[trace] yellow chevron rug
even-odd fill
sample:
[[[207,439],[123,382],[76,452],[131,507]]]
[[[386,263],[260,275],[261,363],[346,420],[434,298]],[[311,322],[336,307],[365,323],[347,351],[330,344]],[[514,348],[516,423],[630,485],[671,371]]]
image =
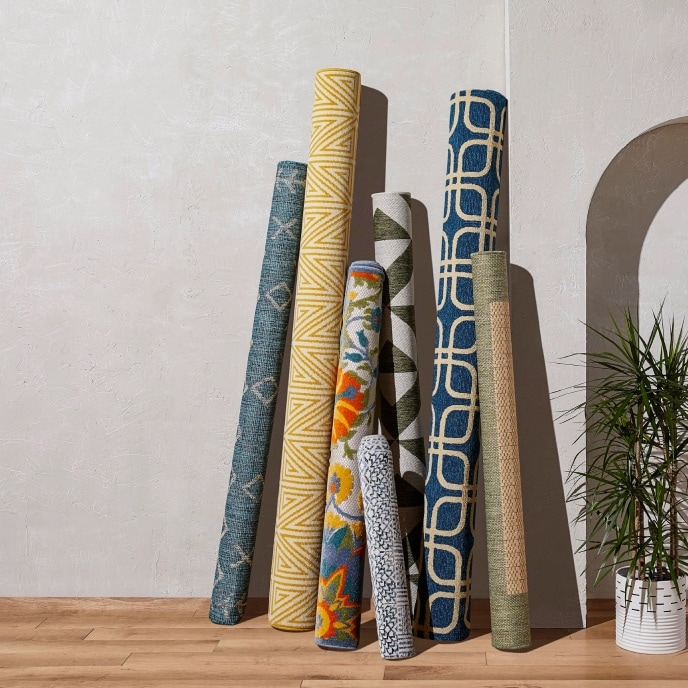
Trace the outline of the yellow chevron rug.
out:
[[[303,218],[303,224],[294,311],[294,318],[282,460],[270,588],[269,623],[280,630],[301,631],[314,629],[333,411],[352,200],[360,100],[360,73],[344,69],[326,69],[317,72]]]

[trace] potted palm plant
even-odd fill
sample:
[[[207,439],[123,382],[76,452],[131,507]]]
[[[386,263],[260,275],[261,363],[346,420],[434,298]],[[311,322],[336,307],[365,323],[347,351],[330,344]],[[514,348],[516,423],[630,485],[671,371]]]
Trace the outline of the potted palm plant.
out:
[[[635,652],[659,654],[681,651],[686,647],[686,572],[688,568],[687,548],[686,473],[688,446],[688,334],[672,320],[666,323],[661,310],[653,315],[648,335],[642,336],[629,310],[606,333],[591,328],[606,346],[603,352],[587,354],[588,380],[573,389],[585,391],[586,399],[563,414],[564,419],[584,418],[582,435],[588,447],[579,455],[584,461],[570,473],[571,489],[567,499],[582,505],[576,520],[587,523],[587,537],[581,548],[597,552],[599,565],[595,583],[613,573],[616,579],[616,645]]]

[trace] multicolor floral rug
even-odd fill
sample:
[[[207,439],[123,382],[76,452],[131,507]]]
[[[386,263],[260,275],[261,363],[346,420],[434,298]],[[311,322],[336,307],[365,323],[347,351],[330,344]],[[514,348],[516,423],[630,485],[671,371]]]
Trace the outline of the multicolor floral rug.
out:
[[[346,287],[331,443],[330,465],[328,475],[318,595],[315,639],[318,646],[352,650],[358,647],[365,548],[365,534],[362,497],[356,454],[361,439],[372,432],[378,371],[379,336],[381,324],[381,305],[384,271],[376,262],[356,261],[350,267]]]

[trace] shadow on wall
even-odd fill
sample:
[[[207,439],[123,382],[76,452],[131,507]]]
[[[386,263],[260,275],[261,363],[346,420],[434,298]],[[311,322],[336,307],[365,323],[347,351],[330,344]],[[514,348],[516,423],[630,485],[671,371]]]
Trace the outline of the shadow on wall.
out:
[[[497,239],[496,239],[495,250],[509,253],[510,245],[510,182],[509,155],[509,137],[508,122],[505,123],[502,163],[502,169],[500,175],[500,190],[498,212]]]
[[[355,173],[355,179],[349,252],[349,262],[357,260],[373,260],[375,255],[372,213],[372,194],[385,191],[387,134],[388,98],[381,92],[363,85],[361,95],[361,104]]]
[[[375,254],[373,225],[372,194],[385,191],[388,108],[388,98],[381,92],[366,86],[362,86],[353,202],[348,261],[363,260],[374,260]],[[368,598],[372,593],[368,561],[366,556],[364,565],[363,596]]]
[[[427,207],[417,199],[412,199],[411,203],[412,217],[414,274],[415,314],[417,337],[418,370],[421,399],[421,424],[423,435],[427,439],[429,431],[433,380],[436,319],[436,296]]]
[[[566,505],[557,445],[533,279],[528,271],[517,265],[510,265],[510,299],[515,385],[526,547],[531,624],[535,627],[579,627],[583,625]],[[505,134],[499,218],[496,249],[509,252],[510,244],[509,191],[509,133],[507,128]],[[483,521],[484,509],[478,512]]]
[[[475,518],[475,536],[473,554],[472,593],[476,598],[489,598],[488,574],[485,494],[482,466],[480,466],[478,478],[478,493]],[[508,123],[505,122],[503,150],[499,197],[497,233],[495,245],[495,250],[509,253],[510,240],[509,191],[508,132]]]
[[[510,265],[511,314],[515,384],[525,532],[531,624],[535,627],[579,627],[583,626],[566,505],[557,445],[533,279],[528,271],[518,265]]]
[[[610,313],[617,317],[623,308],[629,308],[637,317],[639,305],[639,267],[642,248],[649,229],[657,213],[667,199],[688,177],[688,122],[678,121],[661,125],[638,136],[620,151],[607,167],[594,192],[588,212],[586,236],[586,278],[587,282],[586,323],[602,331],[610,326]],[[614,581],[607,579],[593,591],[592,585],[597,567],[594,555],[588,554],[588,597],[613,597]],[[603,348],[599,337],[588,330],[586,347],[588,353],[599,352]]]

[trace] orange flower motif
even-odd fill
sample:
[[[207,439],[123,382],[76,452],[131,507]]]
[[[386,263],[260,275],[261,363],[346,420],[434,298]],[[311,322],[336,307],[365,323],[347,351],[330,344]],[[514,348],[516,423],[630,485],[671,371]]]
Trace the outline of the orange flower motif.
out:
[[[356,637],[358,622],[360,615],[360,608],[358,604],[352,601],[344,591],[346,579],[346,566],[341,566],[326,577],[320,577],[320,598],[317,605],[316,626],[315,633],[316,637],[326,639],[334,637]]]
[[[331,638],[337,635],[337,629],[335,625],[338,621],[338,617],[335,611],[331,610],[327,601],[320,601],[317,606],[316,629],[317,633],[317,637],[327,639]]]
[[[337,380],[334,415],[332,434],[332,444],[349,434],[364,405],[364,394],[361,390],[361,384],[355,376],[339,369]]]

